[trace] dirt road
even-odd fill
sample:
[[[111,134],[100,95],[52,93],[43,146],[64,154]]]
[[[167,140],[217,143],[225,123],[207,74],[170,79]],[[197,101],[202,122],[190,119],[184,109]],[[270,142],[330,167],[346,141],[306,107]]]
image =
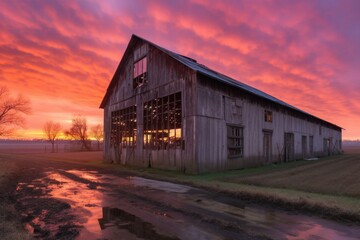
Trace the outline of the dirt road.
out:
[[[22,223],[35,238],[44,239],[172,239],[320,239],[357,239],[360,234],[359,226],[352,226],[308,216],[271,209],[256,205],[246,204],[238,199],[187,186],[147,179],[122,173],[115,173],[95,168],[84,168],[84,166],[56,161],[52,162],[41,160],[17,160],[22,169],[15,193],[16,208],[22,217]]]

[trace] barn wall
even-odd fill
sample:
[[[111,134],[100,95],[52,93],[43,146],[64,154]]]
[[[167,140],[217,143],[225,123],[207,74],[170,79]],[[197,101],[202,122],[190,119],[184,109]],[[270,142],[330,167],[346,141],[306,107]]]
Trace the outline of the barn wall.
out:
[[[268,102],[243,90],[229,86],[205,77],[186,67],[159,49],[139,40],[131,43],[114,77],[118,80],[112,83],[109,97],[104,108],[104,118],[105,146],[104,157],[105,161],[123,164],[176,170],[192,173],[208,172],[262,165],[277,162],[291,161],[297,159],[333,154],[341,151],[341,129],[322,120],[288,109],[277,104]],[[182,147],[170,149],[145,149],[143,143],[143,106],[145,102],[179,92],[182,94]],[[137,142],[135,147],[127,147],[111,146],[110,142],[111,128],[111,113],[135,105],[137,109]],[[243,127],[244,140],[243,157],[228,157],[227,125]],[[147,55],[147,83],[137,88],[133,89],[133,62]],[[285,132],[293,136],[293,154],[285,154]],[[265,157],[264,144],[264,134],[271,135],[270,155]],[[272,111],[272,122],[265,122],[264,115],[265,110]],[[313,152],[310,154],[310,135],[313,140]]]
[[[243,91],[216,82],[216,81],[199,76],[199,80],[196,89],[197,101],[196,113],[197,117],[196,124],[196,156],[199,163],[199,172],[217,171],[228,169],[233,169],[286,161],[284,154],[285,154],[285,133],[292,133],[294,137],[294,155],[292,160],[338,153],[341,151],[341,129],[329,127],[327,123],[310,119],[305,119],[289,110],[274,104],[268,103]],[[241,158],[229,158],[227,150],[227,131],[226,126],[229,124],[243,127],[244,135],[244,156]],[[264,132],[272,134],[271,155],[267,160],[264,156]],[[271,110],[273,118],[272,122],[265,122],[264,111]],[[324,139],[330,139],[331,151],[324,152]],[[310,155],[310,136],[313,136],[313,153]],[[303,136],[306,137],[305,152],[303,152]]]
[[[166,54],[151,46],[139,42],[138,46],[134,46],[135,54],[129,54],[118,76],[118,82],[114,86],[104,112],[105,148],[104,158],[106,162],[110,162],[148,167],[171,169],[188,172],[197,172],[197,165],[194,154],[194,137],[195,118],[194,116],[195,108],[193,104],[194,100],[194,85],[196,80],[196,76],[195,72],[177,62]],[[175,93],[181,91],[182,95],[182,127],[183,147],[175,149],[162,149],[156,150],[143,148],[143,104],[148,101]],[[111,112],[137,104],[137,142],[135,148],[118,148],[110,146],[111,116]],[[147,83],[140,87],[133,89],[133,61],[147,55]]]

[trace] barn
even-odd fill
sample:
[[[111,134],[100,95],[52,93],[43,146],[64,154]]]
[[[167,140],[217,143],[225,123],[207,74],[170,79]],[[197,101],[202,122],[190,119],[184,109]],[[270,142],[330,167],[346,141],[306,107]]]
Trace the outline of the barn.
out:
[[[174,170],[190,173],[212,172],[249,167],[342,153],[342,128],[299,109],[257,89],[215,71],[188,57],[170,51],[133,34],[99,107],[104,109],[104,161],[119,164]]]

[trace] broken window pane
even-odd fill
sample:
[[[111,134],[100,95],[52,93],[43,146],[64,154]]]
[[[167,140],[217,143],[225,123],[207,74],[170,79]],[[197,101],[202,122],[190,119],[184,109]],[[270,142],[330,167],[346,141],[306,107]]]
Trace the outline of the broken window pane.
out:
[[[238,126],[232,126],[228,125],[227,128],[228,149],[228,157],[243,157],[243,128]]]
[[[120,147],[120,146],[125,147],[136,147],[136,134],[137,130],[136,121],[136,106],[132,106],[127,108],[111,112],[111,129],[110,144],[111,146]]]
[[[265,115],[265,122],[272,122],[273,118],[272,117],[272,111],[265,110],[264,117]]]
[[[134,63],[133,82],[133,88],[139,87],[143,85],[147,80],[147,58],[145,57],[141,59]]]
[[[144,113],[143,117],[144,123],[144,148],[153,149],[157,149],[182,148],[182,133],[181,135],[182,122],[181,92],[177,93],[160,98],[157,98],[147,102],[144,105]]]

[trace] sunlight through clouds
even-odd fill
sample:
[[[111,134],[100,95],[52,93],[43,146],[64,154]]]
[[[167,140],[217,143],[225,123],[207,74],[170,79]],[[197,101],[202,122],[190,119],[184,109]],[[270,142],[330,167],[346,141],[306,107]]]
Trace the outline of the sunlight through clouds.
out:
[[[32,100],[33,114],[27,122],[29,132],[39,131],[46,120],[67,119],[77,112],[87,116],[91,122],[97,123],[102,121],[102,110],[98,109],[103,96],[132,34],[136,34],[170,50],[186,55],[213,69],[268,93],[310,113],[345,128],[344,139],[360,139],[360,129],[356,123],[360,121],[360,79],[360,33],[358,25],[360,21],[360,2],[355,0],[341,1],[246,1],[234,0],[209,2],[204,0],[178,1],[167,1],[163,0],[151,1],[140,0],[132,1],[95,1],[91,0],[67,1],[13,1],[0,1],[0,85],[5,85],[13,92],[27,96]]]

